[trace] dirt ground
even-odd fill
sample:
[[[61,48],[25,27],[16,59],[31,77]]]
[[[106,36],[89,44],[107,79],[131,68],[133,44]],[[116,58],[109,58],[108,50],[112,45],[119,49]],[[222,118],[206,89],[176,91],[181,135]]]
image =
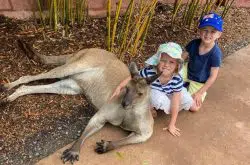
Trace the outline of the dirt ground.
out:
[[[93,109],[82,96],[63,96],[44,94],[39,94],[35,95],[31,95],[20,98],[5,107],[1,107],[0,114],[1,118],[0,123],[0,164],[14,164],[22,165],[33,164],[39,160],[78,138],[89,119],[94,113]],[[46,71],[53,67],[39,64],[31,60],[21,52],[16,43],[17,38],[21,38],[33,46],[39,52],[48,55],[57,55],[71,53],[83,48],[97,47],[104,48],[105,30],[105,19],[89,19],[84,27],[78,28],[73,26],[70,38],[62,38],[62,31],[56,32],[47,29],[44,34],[41,27],[36,24],[33,20],[25,21],[15,20],[0,16],[0,79],[1,83],[16,80],[21,76],[29,74],[32,75]],[[157,9],[143,51],[134,59],[140,66],[146,58],[155,52],[159,44],[168,41],[174,41],[179,43],[184,46],[187,42],[196,37],[196,33],[189,30],[176,27],[173,31],[170,27],[170,9],[167,5]],[[239,8],[232,8],[225,19],[224,31],[223,35],[219,42],[225,57],[250,43],[250,9]],[[46,83],[49,81],[44,81],[40,83]]]

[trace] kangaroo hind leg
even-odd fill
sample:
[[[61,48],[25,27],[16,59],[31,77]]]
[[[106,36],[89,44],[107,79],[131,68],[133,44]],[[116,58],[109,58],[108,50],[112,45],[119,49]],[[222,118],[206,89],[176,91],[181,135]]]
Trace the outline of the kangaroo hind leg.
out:
[[[65,79],[51,84],[45,85],[26,86],[24,86],[24,85],[18,88],[14,93],[7,97],[7,101],[13,101],[17,98],[24,95],[39,93],[48,93],[61,94],[74,95],[79,94],[83,91],[81,89],[75,81],[71,79]]]
[[[60,66],[59,66],[47,72],[36,75],[30,76],[25,76],[21,77],[17,80],[13,82],[5,84],[4,85],[5,88],[10,89],[18,85],[31,82],[32,81],[40,80],[45,79],[62,78],[80,73],[91,70],[97,69],[99,68],[91,68],[88,64],[87,62],[81,62],[80,65],[78,61],[70,63]]]

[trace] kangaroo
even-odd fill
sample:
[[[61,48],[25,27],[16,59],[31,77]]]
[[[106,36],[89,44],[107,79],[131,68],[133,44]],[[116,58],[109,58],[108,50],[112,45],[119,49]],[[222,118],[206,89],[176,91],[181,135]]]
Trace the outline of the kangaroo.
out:
[[[32,81],[43,79],[59,78],[62,79],[52,84],[29,86],[23,85],[15,90],[15,92],[8,96],[3,101],[12,102],[19,97],[27,94],[42,93],[69,94],[69,95],[84,94],[88,99],[98,110],[94,116],[90,120],[85,129],[78,140],[75,141],[71,148],[64,151],[61,157],[62,161],[65,162],[69,161],[73,163],[79,159],[80,149],[85,140],[103,127],[106,122],[113,124],[131,132],[128,137],[115,141],[108,141],[102,140],[96,143],[95,151],[100,154],[125,145],[139,143],[143,142],[150,138],[153,132],[153,118],[149,109],[150,107],[150,89],[149,84],[155,80],[159,75],[146,79],[140,77],[135,63],[131,63],[129,68],[112,53],[102,49],[94,48],[81,50],[74,54],[58,56],[47,56],[36,53],[34,51],[29,45],[23,42],[19,41],[19,44],[26,53],[34,55],[42,62],[46,64],[60,65],[49,71],[38,75],[28,76],[24,76],[13,82],[2,84],[2,89],[11,89],[21,84],[28,83]],[[108,102],[108,100],[119,83],[131,75],[132,78],[125,88],[122,90],[120,95]]]

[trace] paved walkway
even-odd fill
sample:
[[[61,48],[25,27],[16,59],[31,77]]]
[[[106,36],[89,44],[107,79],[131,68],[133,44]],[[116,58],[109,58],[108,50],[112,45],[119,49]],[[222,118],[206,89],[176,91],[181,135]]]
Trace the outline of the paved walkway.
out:
[[[225,59],[217,81],[213,87],[209,90],[207,98],[201,111],[197,113],[185,112],[181,112],[178,118],[177,126],[181,129],[182,136],[178,137],[173,137],[168,132],[161,130],[169,122],[169,117],[162,115],[155,119],[154,133],[150,140],[142,144],[126,146],[111,152],[105,154],[99,155],[94,152],[95,142],[101,139],[112,140],[125,136],[125,134],[121,129],[108,125],[98,133],[88,139],[82,148],[79,162],[75,163],[77,165],[166,165],[250,165],[250,77],[250,45],[229,56]],[[36,164],[38,165],[59,165],[63,164],[60,159],[61,153],[67,148],[71,146],[69,144]]]

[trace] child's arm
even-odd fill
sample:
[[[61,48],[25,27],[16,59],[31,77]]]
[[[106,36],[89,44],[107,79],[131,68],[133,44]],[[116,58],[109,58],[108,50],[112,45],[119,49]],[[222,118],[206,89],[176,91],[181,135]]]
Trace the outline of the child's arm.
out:
[[[189,56],[189,53],[186,51],[185,50],[182,54],[182,59],[185,61],[187,61]]]
[[[119,84],[112,95],[109,100],[110,101],[116,96],[120,94],[121,89],[126,86],[129,81],[131,80],[131,76],[128,77]]]
[[[175,124],[176,122],[179,110],[180,101],[181,97],[181,92],[174,92],[171,100],[171,117],[170,122],[167,129],[168,129],[169,132],[174,136],[180,136],[180,129],[176,128]]]
[[[197,106],[200,107],[202,103],[202,96],[213,84],[217,78],[219,70],[219,67],[212,67],[211,70],[210,75],[208,79],[205,84],[204,84],[202,88],[200,88],[197,92],[193,94],[194,101],[195,101]]]

